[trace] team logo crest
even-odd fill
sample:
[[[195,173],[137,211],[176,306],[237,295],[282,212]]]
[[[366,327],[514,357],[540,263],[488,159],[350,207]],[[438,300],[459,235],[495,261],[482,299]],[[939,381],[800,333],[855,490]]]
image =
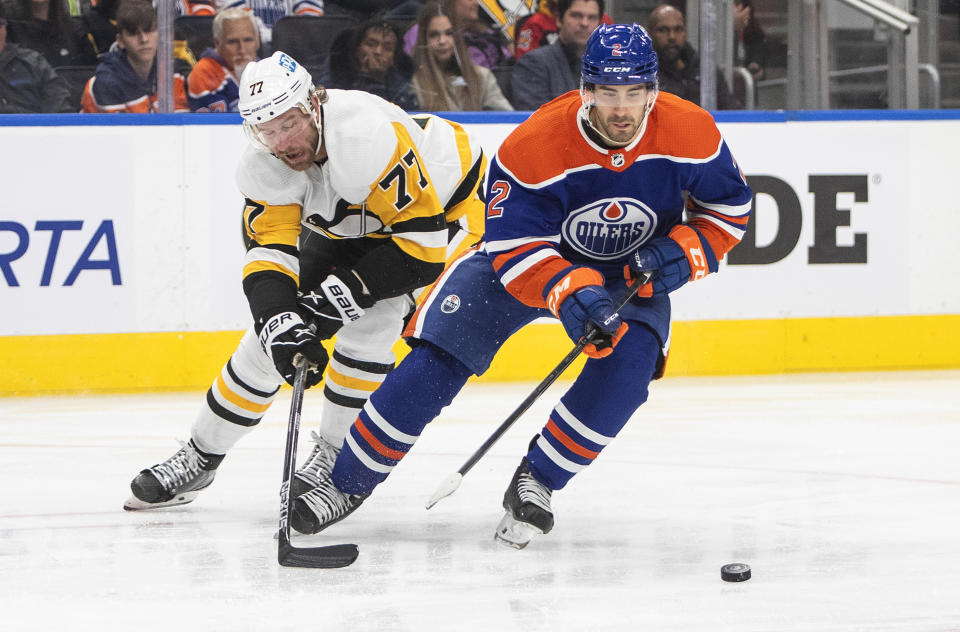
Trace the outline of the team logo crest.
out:
[[[611,162],[612,166],[618,168],[623,166],[625,161],[625,156],[621,153],[615,153],[611,155]]]
[[[564,240],[574,249],[592,258],[603,260],[614,260],[634,250],[649,237],[657,226],[657,215],[647,206],[638,200],[630,198],[609,198],[591,203],[570,213],[562,226]]]
[[[458,310],[461,304],[460,298],[456,294],[451,294],[444,298],[440,305],[441,312],[448,314],[452,313]]]
[[[342,199],[338,199],[331,218],[327,213],[311,213],[305,219],[306,223],[316,227],[329,234],[343,238],[358,237],[379,232],[389,232],[376,214],[367,210],[363,204],[351,205]]]

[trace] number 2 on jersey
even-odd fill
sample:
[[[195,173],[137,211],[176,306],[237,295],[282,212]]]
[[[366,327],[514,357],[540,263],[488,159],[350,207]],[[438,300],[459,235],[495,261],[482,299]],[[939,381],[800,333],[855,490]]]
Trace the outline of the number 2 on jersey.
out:
[[[510,185],[507,181],[501,180],[497,180],[491,185],[490,189],[492,196],[487,206],[487,218],[491,218],[500,217],[503,213],[502,203],[508,196],[510,192]]]

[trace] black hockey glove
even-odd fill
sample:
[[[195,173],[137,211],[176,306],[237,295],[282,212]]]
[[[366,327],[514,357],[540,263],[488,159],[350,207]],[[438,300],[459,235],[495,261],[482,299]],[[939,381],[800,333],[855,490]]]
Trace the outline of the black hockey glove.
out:
[[[363,283],[352,269],[335,267],[317,289],[305,293],[301,292],[298,297],[301,312],[308,317],[316,329],[316,336],[321,339],[331,339],[344,324],[358,319],[364,314],[364,310],[373,306],[375,301],[364,289]]]
[[[294,357],[300,353],[311,363],[306,375],[305,388],[309,388],[319,383],[328,362],[328,355],[318,338],[295,312],[288,311],[276,314],[266,321],[260,331],[259,338],[262,349],[273,361],[278,371],[292,386],[296,370],[293,363]]]

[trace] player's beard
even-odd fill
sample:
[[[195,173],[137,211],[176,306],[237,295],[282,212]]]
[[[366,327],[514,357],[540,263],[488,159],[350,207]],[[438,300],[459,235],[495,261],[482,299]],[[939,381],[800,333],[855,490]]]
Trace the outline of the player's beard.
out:
[[[612,114],[602,117],[595,107],[592,113],[603,133],[608,139],[616,143],[629,144],[636,136],[643,122],[644,112],[636,117],[629,115],[616,115]]]
[[[290,168],[295,171],[305,171],[313,164],[315,155],[310,147],[304,146],[285,150],[284,152],[274,154],[280,159]]]
[[[318,137],[316,129],[311,124],[310,131],[304,137],[302,141],[293,146],[286,148],[281,152],[275,150],[274,154],[290,168],[296,171],[305,171],[313,164],[316,158],[316,149]]]

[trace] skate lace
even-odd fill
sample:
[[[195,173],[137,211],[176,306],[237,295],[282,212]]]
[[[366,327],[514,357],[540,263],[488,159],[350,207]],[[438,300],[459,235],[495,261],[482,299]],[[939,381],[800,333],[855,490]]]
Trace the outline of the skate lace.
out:
[[[333,485],[331,481],[307,492],[300,497],[317,517],[321,524],[326,524],[345,514],[353,505],[349,497],[338,490]]]
[[[315,444],[314,448],[306,462],[296,473],[297,476],[314,486],[318,486],[323,479],[329,478],[340,449],[331,444],[324,439],[315,431],[311,431],[311,439]]]
[[[202,466],[206,464],[206,460],[189,444],[178,440],[181,448],[178,452],[166,461],[155,466],[151,469],[161,483],[168,491],[176,489],[198,476]]]
[[[522,504],[528,502],[534,504],[549,512],[552,511],[550,505],[552,490],[546,487],[539,482],[531,475],[525,472],[521,472],[518,478],[517,485],[517,493]]]

